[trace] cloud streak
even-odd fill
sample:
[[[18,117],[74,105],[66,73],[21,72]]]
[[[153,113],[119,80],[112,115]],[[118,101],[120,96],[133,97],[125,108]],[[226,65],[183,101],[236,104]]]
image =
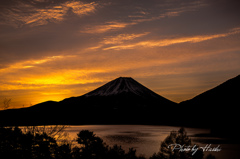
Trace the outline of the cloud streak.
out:
[[[25,69],[35,67],[38,65],[53,61],[54,61],[65,58],[71,58],[76,56],[72,55],[64,55],[66,56],[58,55],[60,56],[55,56],[47,57],[42,59],[34,60],[29,60],[21,62],[15,63],[11,65],[8,66],[8,67],[1,69],[0,68],[0,73],[12,72],[12,71],[21,69]]]
[[[99,25],[88,27],[87,27],[81,31],[79,32],[84,33],[91,33],[89,34],[104,33],[109,31],[113,31],[125,28],[129,26],[137,24],[138,23],[132,22],[122,22],[113,21],[109,22],[104,23],[106,24]]]
[[[221,34],[207,35],[201,35],[189,37],[185,37],[170,39],[152,40],[137,42],[137,43],[121,45],[117,45],[109,47],[103,48],[103,50],[119,50],[130,49],[134,49],[140,47],[150,48],[155,47],[161,47],[168,46],[176,44],[187,43],[196,43],[205,41],[213,39],[226,37],[235,34],[239,34],[240,32],[240,28],[235,28],[230,31],[231,32]]]
[[[110,36],[104,37],[102,41],[101,41],[99,45],[93,47],[87,48],[88,51],[88,49],[92,50],[99,49],[107,45],[121,44],[127,41],[130,41],[140,37],[148,35],[151,32],[144,32],[146,33],[132,34],[120,34],[116,36]]]
[[[107,45],[110,44],[119,44],[124,42],[125,41],[133,40],[133,39],[141,37],[149,34],[151,32],[144,32],[146,33],[134,34],[120,34],[116,36],[113,36],[105,37],[102,43]]]
[[[5,18],[8,23],[12,23],[17,26],[20,27],[24,25],[36,26],[49,24],[47,23],[52,22],[59,22],[64,20],[64,16],[68,15],[68,11],[72,11],[75,14],[79,16],[87,15],[96,11],[96,6],[97,8],[98,4],[94,2],[89,3],[85,3],[78,1],[68,1],[64,3],[45,6],[41,8],[37,7],[34,3],[29,3],[22,1],[23,2],[20,1],[15,5],[10,8],[5,8],[3,12],[6,15]],[[40,2],[38,3],[42,3],[44,2]]]
[[[163,13],[158,13],[157,17],[156,14],[152,14],[151,12],[141,11],[139,11],[137,15],[132,15],[130,14],[125,16],[125,21],[119,21],[113,20],[115,21],[108,21],[103,24],[95,24],[91,26],[88,26],[80,30],[80,33],[97,34],[101,34],[116,31],[125,29],[129,27],[137,25],[145,22],[149,22],[156,21],[161,19],[174,17],[179,16],[183,13],[195,11],[202,7],[206,6],[206,3],[197,1],[199,2],[184,3],[180,5],[180,7],[173,6],[175,7],[167,9],[166,9],[161,12]],[[100,47],[95,47],[98,48]]]

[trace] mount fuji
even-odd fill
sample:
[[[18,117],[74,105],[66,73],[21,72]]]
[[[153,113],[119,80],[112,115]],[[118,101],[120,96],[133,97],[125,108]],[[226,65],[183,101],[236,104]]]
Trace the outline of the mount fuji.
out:
[[[9,125],[16,125],[16,123],[20,125],[65,124],[172,124],[176,121],[172,116],[176,116],[177,110],[177,104],[159,95],[136,81],[130,77],[120,77],[92,91],[81,96],[75,97],[67,98],[59,102],[50,101],[42,103],[26,108],[5,110],[0,112],[0,121]],[[7,121],[3,121],[9,115],[13,117]]]
[[[149,97],[155,98],[159,98],[159,95],[142,85],[130,77],[120,77],[116,79],[90,92],[84,95],[87,97],[96,96],[110,96],[117,95],[125,93],[130,93],[144,98]]]
[[[97,108],[98,107],[102,109],[103,108],[107,107],[110,109],[122,109],[126,108],[129,110],[135,108],[141,108],[148,107],[146,108],[156,107],[171,106],[175,105],[175,103],[157,94],[133,79],[129,77],[120,77],[110,82],[82,96],[78,97],[67,98],[60,102],[61,103],[69,105],[75,105],[75,106],[83,102],[84,101],[87,106],[85,107],[93,107]]]
[[[240,75],[227,81],[214,88],[207,91],[189,100],[177,104],[161,96],[129,77],[120,77],[92,91],[81,96],[75,97],[67,98],[59,102],[49,101],[38,104],[31,107],[18,109],[12,109],[0,111],[0,125],[42,125],[65,124],[69,125],[74,124],[144,124],[181,126],[198,127],[204,127],[211,128],[212,132],[222,132],[222,134],[228,134],[233,132],[237,133],[238,131],[233,129],[237,123],[238,116],[240,81]]]

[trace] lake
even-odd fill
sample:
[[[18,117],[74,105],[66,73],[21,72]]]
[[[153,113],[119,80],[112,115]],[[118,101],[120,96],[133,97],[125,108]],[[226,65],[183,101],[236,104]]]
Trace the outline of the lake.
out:
[[[102,138],[105,143],[110,146],[113,146],[114,144],[121,145],[124,150],[128,152],[128,149],[132,147],[136,149],[138,155],[142,154],[148,158],[154,153],[159,151],[161,141],[162,141],[169,135],[172,130],[176,131],[180,129],[180,127],[163,126],[141,125],[84,125],[82,126],[70,126],[65,129],[69,136],[69,140],[73,140],[77,138],[77,133],[82,130],[89,130],[94,132],[98,137]],[[239,159],[240,157],[239,148],[239,144],[231,144],[220,138],[208,137],[196,137],[195,134],[209,134],[210,130],[206,129],[190,128],[184,128],[187,132],[188,136],[190,136],[192,140],[192,143],[204,147],[210,143],[212,148],[220,145],[222,151],[216,152],[211,152],[217,159]],[[204,152],[205,157],[209,152]]]

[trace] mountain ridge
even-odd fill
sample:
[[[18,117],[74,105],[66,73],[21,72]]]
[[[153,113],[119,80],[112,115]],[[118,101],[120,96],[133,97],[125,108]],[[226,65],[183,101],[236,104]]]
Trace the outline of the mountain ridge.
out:
[[[189,100],[184,101],[177,104],[161,96],[129,77],[120,77],[109,82],[88,93],[81,96],[67,98],[59,102],[49,101],[37,104],[28,108],[0,111],[0,124],[11,125],[18,124],[22,125],[63,124],[141,124],[166,125],[171,125],[195,127],[213,127],[213,131],[219,130],[223,127],[230,129],[229,127],[237,121],[239,101],[238,101],[240,86],[240,74],[215,87],[204,92]],[[14,117],[9,119],[9,115]]]
[[[226,137],[231,136],[238,136],[237,132],[238,132],[236,125],[237,123],[239,114],[238,111],[240,104],[239,98],[240,90],[240,75],[237,76],[226,81],[213,88],[206,91],[200,94],[189,100],[184,101],[179,103],[178,105],[186,110],[183,114],[183,122],[188,125],[192,126],[197,125],[203,127],[203,126],[211,128],[212,133],[217,135]]]
[[[148,124],[152,123],[159,124],[163,124],[167,114],[163,114],[160,116],[158,114],[164,111],[167,112],[171,111],[170,108],[175,107],[177,104],[161,96],[129,77],[119,77],[90,92],[78,97],[70,97],[58,102],[46,102],[38,104],[28,108],[24,108],[20,110],[16,110],[10,111],[16,116],[12,122],[16,122],[17,118],[24,118],[24,122],[23,123],[30,119],[34,122],[34,121],[38,121],[35,123],[42,123],[41,119],[47,124],[51,121],[51,123],[59,123],[86,124],[104,124],[108,123],[117,124],[126,124],[130,123],[135,124]],[[40,114],[44,114],[44,116],[35,114],[38,112]],[[21,117],[17,114],[25,114],[21,116]]]
[[[206,91],[199,94],[191,99],[183,101],[178,104],[180,104],[188,102],[195,100],[198,100],[198,103],[203,96],[205,99],[207,95],[208,96],[213,96],[215,98],[218,96],[216,95],[223,96],[229,96],[229,92],[232,93],[232,95],[235,95],[235,91],[234,93],[233,90],[239,90],[240,88],[240,75],[237,76],[232,78]],[[226,90],[224,91],[220,90],[222,89]],[[228,93],[223,94],[225,93],[223,92],[228,92]],[[210,97],[208,97],[206,98],[210,99]]]

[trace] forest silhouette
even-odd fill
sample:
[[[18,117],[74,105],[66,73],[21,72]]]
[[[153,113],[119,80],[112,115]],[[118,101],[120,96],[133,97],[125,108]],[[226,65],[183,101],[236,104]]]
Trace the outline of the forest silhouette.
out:
[[[127,153],[120,145],[110,146],[104,143],[102,139],[92,132],[88,130],[83,130],[78,133],[76,140],[78,144],[74,146],[69,142],[59,143],[57,142],[56,138],[45,132],[33,131],[29,131],[23,132],[21,128],[17,127],[0,127],[0,158],[3,159],[63,159],[146,159],[143,155],[137,156],[136,154],[136,150],[131,147]],[[149,159],[203,159],[204,155],[202,151],[198,151],[195,155],[191,155],[191,152],[185,152],[173,151],[171,147],[168,149],[168,145],[178,142],[178,143],[183,145],[186,144],[191,145],[191,140],[183,128],[178,131],[172,131],[161,144],[159,152],[152,155]],[[216,157],[210,155],[205,158],[209,159],[213,159]]]

